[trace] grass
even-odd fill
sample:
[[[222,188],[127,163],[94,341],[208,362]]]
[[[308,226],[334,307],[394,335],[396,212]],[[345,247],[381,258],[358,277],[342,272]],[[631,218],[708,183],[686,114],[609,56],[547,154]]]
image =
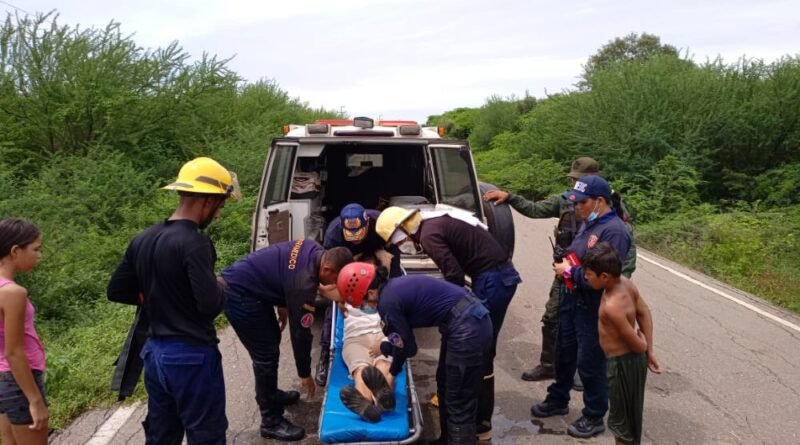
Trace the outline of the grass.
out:
[[[135,307],[108,302],[104,299],[97,302],[96,306],[85,312],[85,316],[81,323],[68,326],[48,326],[44,328],[37,326],[47,351],[47,359],[46,388],[50,412],[50,428],[62,429],[83,412],[91,409],[108,407],[117,401],[117,393],[111,391],[110,385],[115,363],[135,314]],[[141,379],[134,393],[126,402],[146,399],[146,394]],[[223,314],[215,320],[216,329],[223,329],[228,323]]]
[[[800,213],[800,205],[783,210],[764,212],[739,210],[723,213],[698,212],[692,214],[670,215],[660,222],[637,226],[636,233],[639,245],[680,263],[800,314]]]
[[[69,326],[48,326],[44,328],[37,326],[46,348],[48,358],[46,380],[47,397],[50,404],[50,428],[59,429],[86,410],[109,406],[116,401],[116,394],[109,389],[115,362],[133,318],[134,308],[99,300],[94,307],[85,311],[85,317],[80,323]],[[140,399],[146,396],[140,384],[132,400]]]

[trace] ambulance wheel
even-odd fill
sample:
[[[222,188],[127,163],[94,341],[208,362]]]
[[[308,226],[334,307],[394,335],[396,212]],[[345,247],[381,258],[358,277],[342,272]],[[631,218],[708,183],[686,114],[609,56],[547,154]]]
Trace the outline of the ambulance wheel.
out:
[[[496,206],[491,202],[481,201],[486,218],[489,231],[509,253],[509,258],[513,256],[515,244],[515,235],[513,218],[510,206],[506,202]],[[497,190],[496,186],[485,183],[480,183],[479,186],[481,195],[486,192],[492,190]]]

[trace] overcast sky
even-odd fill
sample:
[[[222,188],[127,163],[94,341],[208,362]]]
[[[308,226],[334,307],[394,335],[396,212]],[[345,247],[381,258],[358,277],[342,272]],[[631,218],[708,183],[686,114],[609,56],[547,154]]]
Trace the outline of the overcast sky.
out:
[[[480,107],[490,95],[521,96],[527,91],[536,97],[573,88],[587,58],[612,39],[634,32],[654,34],[701,62],[719,56],[731,63],[744,55],[770,62],[784,55],[800,55],[800,3],[796,0],[690,0],[637,1],[441,0],[287,0],[0,0],[0,10],[15,11],[11,5],[28,12],[58,11],[60,24],[102,27],[112,20],[122,23],[122,30],[143,47],[161,47],[176,39],[194,57],[206,52],[233,59],[228,66],[250,82],[263,78],[273,79],[289,94],[315,106],[344,110],[348,115],[423,120],[428,116],[461,106]]]

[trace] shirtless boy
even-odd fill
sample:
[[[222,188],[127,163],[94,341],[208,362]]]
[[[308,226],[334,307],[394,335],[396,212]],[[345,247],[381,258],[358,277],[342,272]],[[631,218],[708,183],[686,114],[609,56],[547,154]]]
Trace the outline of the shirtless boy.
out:
[[[655,373],[660,373],[660,368],[653,352],[653,325],[651,312],[632,281],[621,276],[621,261],[612,246],[607,243],[599,243],[586,253],[583,259],[585,278],[593,288],[605,290],[600,304],[598,327],[600,344],[607,358],[606,367],[610,406],[607,428],[615,435],[615,444],[636,445],[641,443],[643,405],[646,377],[648,368]]]

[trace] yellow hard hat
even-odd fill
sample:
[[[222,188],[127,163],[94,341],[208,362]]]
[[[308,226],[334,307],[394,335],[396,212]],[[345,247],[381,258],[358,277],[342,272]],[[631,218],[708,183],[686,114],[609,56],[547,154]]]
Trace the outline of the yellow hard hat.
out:
[[[388,243],[394,233],[399,227],[407,233],[412,233],[421,220],[421,216],[418,209],[405,209],[400,207],[392,206],[383,210],[377,219],[376,223],[376,232]]]
[[[207,157],[198,157],[184,164],[179,173],[176,181],[162,188],[168,190],[182,191],[203,194],[224,195],[235,200],[238,196],[238,186],[235,175],[226,169],[216,161]]]

